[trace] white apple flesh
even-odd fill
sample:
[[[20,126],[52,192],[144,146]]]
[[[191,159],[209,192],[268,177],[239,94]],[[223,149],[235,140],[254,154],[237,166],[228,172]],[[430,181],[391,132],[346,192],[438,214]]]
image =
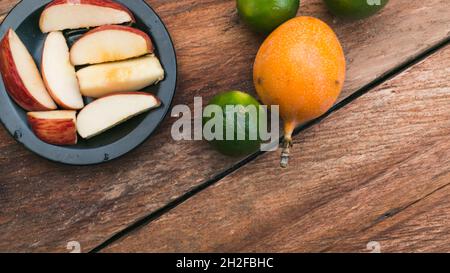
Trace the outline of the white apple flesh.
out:
[[[158,108],[161,104],[158,98],[148,93],[138,92],[134,92],[130,93],[124,93],[107,96],[99,99],[86,106],[78,115],[77,124],[78,133],[85,139],[89,139],[98,135],[136,116],[153,109]]]
[[[124,60],[141,56],[148,54],[153,53],[153,45],[149,36],[145,33],[139,30],[125,26],[116,26],[111,25],[107,26],[103,26],[90,31],[81,37],[72,47],[70,53],[70,57],[72,64],[76,66],[90,64],[94,64],[117,61]]]
[[[90,97],[97,98],[118,92],[127,92],[140,90],[150,85],[155,84],[164,79],[164,71],[158,59],[153,54],[140,58],[124,61],[102,64],[95,65],[84,68],[78,71],[77,75],[80,86],[81,93],[85,96]]]
[[[44,45],[41,69],[44,81],[50,94],[58,105],[65,109],[76,110],[82,109],[84,105],[83,99],[80,92],[75,70],[74,66],[70,63],[69,56],[69,50],[64,35],[60,32],[51,32],[47,37]]]
[[[50,111],[46,112],[31,112],[27,115],[29,123],[33,131],[38,138],[47,143],[54,145],[66,146],[67,145],[73,145],[77,144],[76,115],[76,111]]]
[[[41,15],[40,22],[40,28],[43,33],[46,33],[54,31],[60,31],[68,29],[74,29],[94,27],[105,25],[126,23],[135,21],[134,17],[128,9],[122,5],[110,0],[55,0],[48,4]]]
[[[6,89],[15,102],[28,111],[43,111],[57,109],[56,105],[47,91],[38,69],[31,55],[17,34],[10,28],[0,44],[0,69]]]

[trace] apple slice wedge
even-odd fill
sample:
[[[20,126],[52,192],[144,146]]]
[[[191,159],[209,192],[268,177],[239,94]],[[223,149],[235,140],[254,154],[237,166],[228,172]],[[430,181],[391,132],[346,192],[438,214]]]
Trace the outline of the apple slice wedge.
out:
[[[76,114],[76,111],[69,111],[64,111],[33,112],[31,112],[27,115],[29,123],[33,131],[38,138],[47,143],[54,145],[59,145],[64,146],[73,145],[77,144]]]
[[[135,19],[130,10],[120,4],[110,0],[54,0],[47,5],[41,15],[39,25],[42,32],[46,33],[54,31],[60,31],[68,29],[74,29],[94,27],[112,24],[119,24],[131,22],[135,22]]]
[[[46,38],[43,51],[41,69],[44,82],[50,94],[58,105],[65,109],[76,110],[82,109],[84,105],[83,99],[80,92],[75,70],[74,66],[70,63],[69,56],[69,50],[64,35],[60,32],[51,32]]]
[[[164,71],[158,59],[153,54],[143,57],[124,61],[95,65],[84,68],[78,71],[77,74],[81,92],[84,96],[96,98],[102,97],[113,93],[122,92],[138,91],[148,86],[156,83],[164,79]]]
[[[129,93],[123,93],[106,96],[95,101],[88,105],[78,114],[77,125],[78,133],[85,139],[89,139],[98,135],[136,116],[153,109],[158,108],[161,104],[160,100],[151,94],[142,92],[133,92]]]
[[[148,54],[153,53],[154,48],[150,38],[146,33],[132,27],[112,25],[102,26],[92,30],[83,35],[79,40],[75,42],[70,51],[70,57],[72,64],[76,66],[90,64],[96,64],[124,60],[141,56]]]
[[[27,111],[44,111],[57,109],[56,105],[47,91],[35,62],[26,47],[16,33],[11,29],[9,29],[0,43],[0,70],[7,91],[14,101]]]

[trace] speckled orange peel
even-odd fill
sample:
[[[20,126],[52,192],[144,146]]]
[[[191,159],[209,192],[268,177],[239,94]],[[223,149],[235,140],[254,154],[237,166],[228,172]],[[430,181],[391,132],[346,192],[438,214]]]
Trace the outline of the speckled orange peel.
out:
[[[325,113],[333,106],[340,94],[344,85],[346,70],[346,61],[342,47],[334,31],[324,22],[316,18],[302,16],[290,20],[279,27],[265,40],[258,52],[254,66],[254,84],[258,94],[265,105],[280,105],[280,115],[285,125],[284,134],[285,132],[281,164],[284,169],[288,166],[293,131],[299,125],[319,117]]]

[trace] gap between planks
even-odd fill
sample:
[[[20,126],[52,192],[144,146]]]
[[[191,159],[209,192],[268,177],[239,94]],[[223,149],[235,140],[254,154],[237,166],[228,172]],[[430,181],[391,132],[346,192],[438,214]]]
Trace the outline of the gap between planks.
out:
[[[375,229],[379,226],[393,218],[398,215],[400,216],[403,213],[411,209],[412,210],[422,202],[427,202],[428,199],[433,199],[434,196],[444,193],[450,189],[450,183],[443,185],[419,198],[418,199],[403,207],[398,209],[397,208],[393,214],[389,213],[389,215],[385,215],[377,221],[369,226],[366,227],[356,232],[357,234],[370,233],[370,231]],[[340,244],[340,241],[336,241],[331,245],[320,250],[319,252],[323,253],[336,251],[336,246]],[[372,239],[367,239],[364,241],[368,242]],[[342,252],[342,248],[340,251]]]
[[[101,251],[117,241],[136,231],[159,218],[190,199],[197,194],[216,184],[229,175],[237,171],[244,166],[266,153],[261,151],[251,155],[243,160],[238,162],[213,178],[203,183],[159,209],[117,233],[107,240],[90,251],[92,253],[96,253]],[[351,103],[360,97],[369,92],[376,87],[393,78],[413,66],[424,60],[446,46],[450,44],[450,36],[426,50],[414,58],[403,63],[382,75],[366,85],[362,87],[330,109],[327,113],[317,119],[298,127],[294,133],[294,137],[303,131],[319,123],[328,116]],[[421,200],[427,197],[445,186],[443,186],[432,193],[428,194],[405,207],[395,212],[392,216],[415,204]],[[380,219],[375,225],[384,220]]]

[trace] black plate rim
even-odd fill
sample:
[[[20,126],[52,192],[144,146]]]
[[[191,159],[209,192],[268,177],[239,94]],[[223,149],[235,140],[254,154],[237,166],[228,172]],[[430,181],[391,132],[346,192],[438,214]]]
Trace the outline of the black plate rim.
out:
[[[2,77],[0,75],[0,122],[5,129],[17,142],[21,144],[28,150],[42,158],[46,159],[52,162],[75,166],[85,166],[102,164],[113,161],[127,154],[136,149],[149,139],[160,126],[167,116],[172,106],[177,89],[178,83],[178,62],[173,40],[165,24],[161,18],[151,6],[146,1],[142,0],[131,3],[129,1],[117,0],[126,6],[136,15],[136,12],[129,6],[138,3],[145,5],[152,13],[161,25],[164,33],[167,37],[169,48],[165,48],[172,54],[174,68],[171,72],[173,90],[170,90],[170,97],[164,106],[164,110],[159,121],[155,123],[152,129],[143,133],[143,124],[148,117],[145,118],[137,128],[121,139],[103,147],[80,150],[69,147],[51,145],[43,142],[36,137],[27,124],[26,128],[21,128],[20,124],[24,122],[16,115],[14,121],[10,120],[13,118],[8,111],[15,103],[10,97],[6,91]],[[26,9],[29,4],[36,4],[37,1],[28,2],[23,0],[19,2],[8,12],[0,26],[0,31],[3,35],[5,29],[4,25],[9,22],[11,15],[19,9]],[[145,22],[147,28],[152,28],[152,26]],[[114,151],[120,145],[120,151]],[[41,1],[49,4],[50,0]],[[21,22],[26,19],[22,17]],[[131,142],[126,143],[129,139]]]

